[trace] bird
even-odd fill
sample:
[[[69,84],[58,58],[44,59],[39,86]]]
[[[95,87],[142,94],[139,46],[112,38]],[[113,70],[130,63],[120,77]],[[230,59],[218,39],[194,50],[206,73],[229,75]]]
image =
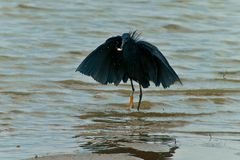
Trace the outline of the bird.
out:
[[[158,48],[154,45],[146,41],[140,39],[140,33],[135,31],[130,32],[108,38],[104,43],[99,46],[88,55],[81,63],[76,70],[85,75],[90,76],[99,83],[104,84],[110,84],[112,83],[117,86],[121,81],[125,83],[129,80],[131,85],[132,91],[130,95],[129,107],[128,108],[129,110],[134,107],[134,95],[135,89],[133,84],[133,80],[139,84],[139,99],[137,109],[139,111],[141,104],[143,93],[142,88],[147,88],[150,86],[150,82],[154,83],[156,87],[161,85],[165,89],[177,81],[182,84],[181,80],[177,74],[170,65],[167,60]]]

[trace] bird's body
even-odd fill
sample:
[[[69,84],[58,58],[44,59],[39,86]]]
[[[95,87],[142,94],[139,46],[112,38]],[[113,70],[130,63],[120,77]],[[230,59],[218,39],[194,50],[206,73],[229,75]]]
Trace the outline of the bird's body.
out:
[[[105,43],[96,48],[93,52],[88,55],[79,66],[76,71],[79,71],[84,74],[93,77],[97,81],[103,84],[113,83],[117,86],[122,80],[125,84],[130,78],[131,85],[133,91],[131,96],[133,96],[134,90],[132,80],[138,82],[140,87],[140,98],[138,106],[138,111],[140,106],[142,96],[142,92],[141,87],[145,88],[149,87],[151,80],[158,87],[161,83],[164,88],[168,87],[176,81],[181,82],[178,76],[169,64],[165,57],[162,54],[155,46],[147,42],[138,39],[139,35],[135,32],[130,33],[125,33],[121,36],[117,36],[107,39]],[[130,105],[133,105],[133,103],[130,98]]]

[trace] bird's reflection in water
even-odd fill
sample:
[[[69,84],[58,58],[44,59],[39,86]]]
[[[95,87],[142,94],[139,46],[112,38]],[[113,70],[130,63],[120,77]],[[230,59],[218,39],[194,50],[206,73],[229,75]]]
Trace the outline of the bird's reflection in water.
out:
[[[84,148],[95,153],[104,154],[122,154],[122,153],[126,154],[146,160],[165,160],[171,158],[175,152],[175,151],[178,147],[176,143],[176,139],[172,137],[165,135],[149,135],[145,134],[139,135],[141,134],[137,135],[130,135],[110,136],[88,137],[88,142],[86,142],[80,145],[80,146]]]
[[[178,149],[177,139],[173,136],[168,135],[168,129],[169,129],[186,125],[189,122],[185,121],[172,118],[169,121],[169,117],[196,116],[195,114],[173,113],[142,112],[128,112],[108,111],[102,112],[88,112],[79,116],[75,117],[80,120],[81,124],[71,127],[79,133],[73,137],[78,143],[81,148],[88,150],[94,153],[105,154],[123,154],[130,155],[136,158],[140,158],[146,160],[162,160],[171,158],[174,154],[176,149]]]

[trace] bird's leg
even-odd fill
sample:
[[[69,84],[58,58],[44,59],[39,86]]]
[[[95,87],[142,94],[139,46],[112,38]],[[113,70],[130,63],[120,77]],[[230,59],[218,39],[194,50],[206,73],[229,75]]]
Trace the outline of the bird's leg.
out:
[[[135,89],[134,88],[133,84],[132,79],[130,79],[132,90],[132,92],[130,96],[129,109],[129,110],[134,107],[134,95],[133,97]]]
[[[140,92],[139,96],[139,100],[137,110],[139,111],[141,103],[142,97],[142,89],[140,84],[139,83]]]

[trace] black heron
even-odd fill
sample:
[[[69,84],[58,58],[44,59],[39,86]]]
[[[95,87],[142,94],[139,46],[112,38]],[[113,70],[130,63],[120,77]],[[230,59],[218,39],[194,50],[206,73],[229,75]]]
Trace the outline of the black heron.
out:
[[[150,85],[150,80],[157,86],[162,85],[164,89],[170,86],[176,81],[180,82],[182,84],[177,74],[169,64],[167,60],[163,55],[158,49],[157,47],[145,41],[139,39],[139,35],[135,30],[134,32],[124,33],[120,36],[111,37],[89,54],[78,67],[76,70],[86,75],[91,77],[102,84],[115,83],[113,84],[117,85],[122,81],[125,83],[130,79],[132,90],[130,97],[129,110],[134,106],[133,98],[134,90],[133,80],[140,84],[139,85],[140,90],[138,106],[137,109],[139,110],[141,104],[142,96],[142,87],[147,89]]]

